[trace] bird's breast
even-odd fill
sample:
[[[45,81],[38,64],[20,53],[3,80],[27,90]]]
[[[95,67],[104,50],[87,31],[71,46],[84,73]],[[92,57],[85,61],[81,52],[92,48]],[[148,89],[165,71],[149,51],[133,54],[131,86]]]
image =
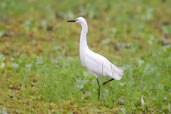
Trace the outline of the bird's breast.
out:
[[[80,60],[82,65],[85,66],[86,60],[86,56],[85,55],[80,53]]]

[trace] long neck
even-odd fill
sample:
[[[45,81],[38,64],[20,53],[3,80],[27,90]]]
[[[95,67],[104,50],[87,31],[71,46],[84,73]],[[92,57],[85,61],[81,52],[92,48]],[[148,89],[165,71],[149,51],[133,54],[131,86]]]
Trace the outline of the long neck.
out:
[[[87,40],[86,36],[88,32],[88,27],[86,23],[82,25],[81,24],[82,28],[80,38],[80,51],[83,50],[89,49],[87,44]]]

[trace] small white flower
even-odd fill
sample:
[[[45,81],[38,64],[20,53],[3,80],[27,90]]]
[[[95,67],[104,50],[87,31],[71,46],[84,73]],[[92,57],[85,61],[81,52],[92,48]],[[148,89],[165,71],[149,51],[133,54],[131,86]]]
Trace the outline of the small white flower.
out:
[[[0,68],[4,68],[5,67],[5,63],[3,61],[0,65]]]
[[[145,105],[144,99],[142,95],[141,100],[141,104],[142,106]]]
[[[17,69],[19,66],[17,63],[13,63],[12,66],[12,67]]]

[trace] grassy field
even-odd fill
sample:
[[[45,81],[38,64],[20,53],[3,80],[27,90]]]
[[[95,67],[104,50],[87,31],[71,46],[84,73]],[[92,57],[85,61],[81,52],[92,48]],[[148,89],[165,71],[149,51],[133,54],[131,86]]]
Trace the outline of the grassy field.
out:
[[[85,0],[81,1],[59,0],[0,0],[0,114],[85,114],[165,114],[171,114],[171,13],[170,0],[129,0],[125,1],[117,0],[100,1],[96,0]],[[101,86],[101,97],[99,101],[97,99],[97,85],[95,77],[90,73],[85,68],[81,66],[79,58],[79,45],[80,25],[76,24],[67,23],[67,19],[74,19],[80,16],[86,17],[89,26],[88,43],[91,49],[103,55],[118,66],[122,66],[125,70],[122,81],[114,81],[104,86]],[[100,84],[110,78],[100,78]]]

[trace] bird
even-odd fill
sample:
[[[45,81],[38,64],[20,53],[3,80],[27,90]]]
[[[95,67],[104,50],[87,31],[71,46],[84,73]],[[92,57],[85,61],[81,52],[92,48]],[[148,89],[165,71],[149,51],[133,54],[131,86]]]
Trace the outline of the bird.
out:
[[[80,38],[79,49],[80,59],[82,66],[86,67],[96,78],[96,79],[98,86],[98,90],[97,88],[98,94],[98,101],[100,98],[100,87],[99,76],[107,76],[112,78],[102,84],[104,85],[113,80],[121,80],[121,79],[123,76],[123,69],[118,67],[111,63],[108,59],[101,55],[97,53],[96,53],[89,49],[89,47],[87,43],[87,36],[86,38],[88,31],[88,27],[86,19],[83,17],[78,17],[78,18],[66,21],[68,22],[72,22],[79,23],[81,26],[81,31]]]

